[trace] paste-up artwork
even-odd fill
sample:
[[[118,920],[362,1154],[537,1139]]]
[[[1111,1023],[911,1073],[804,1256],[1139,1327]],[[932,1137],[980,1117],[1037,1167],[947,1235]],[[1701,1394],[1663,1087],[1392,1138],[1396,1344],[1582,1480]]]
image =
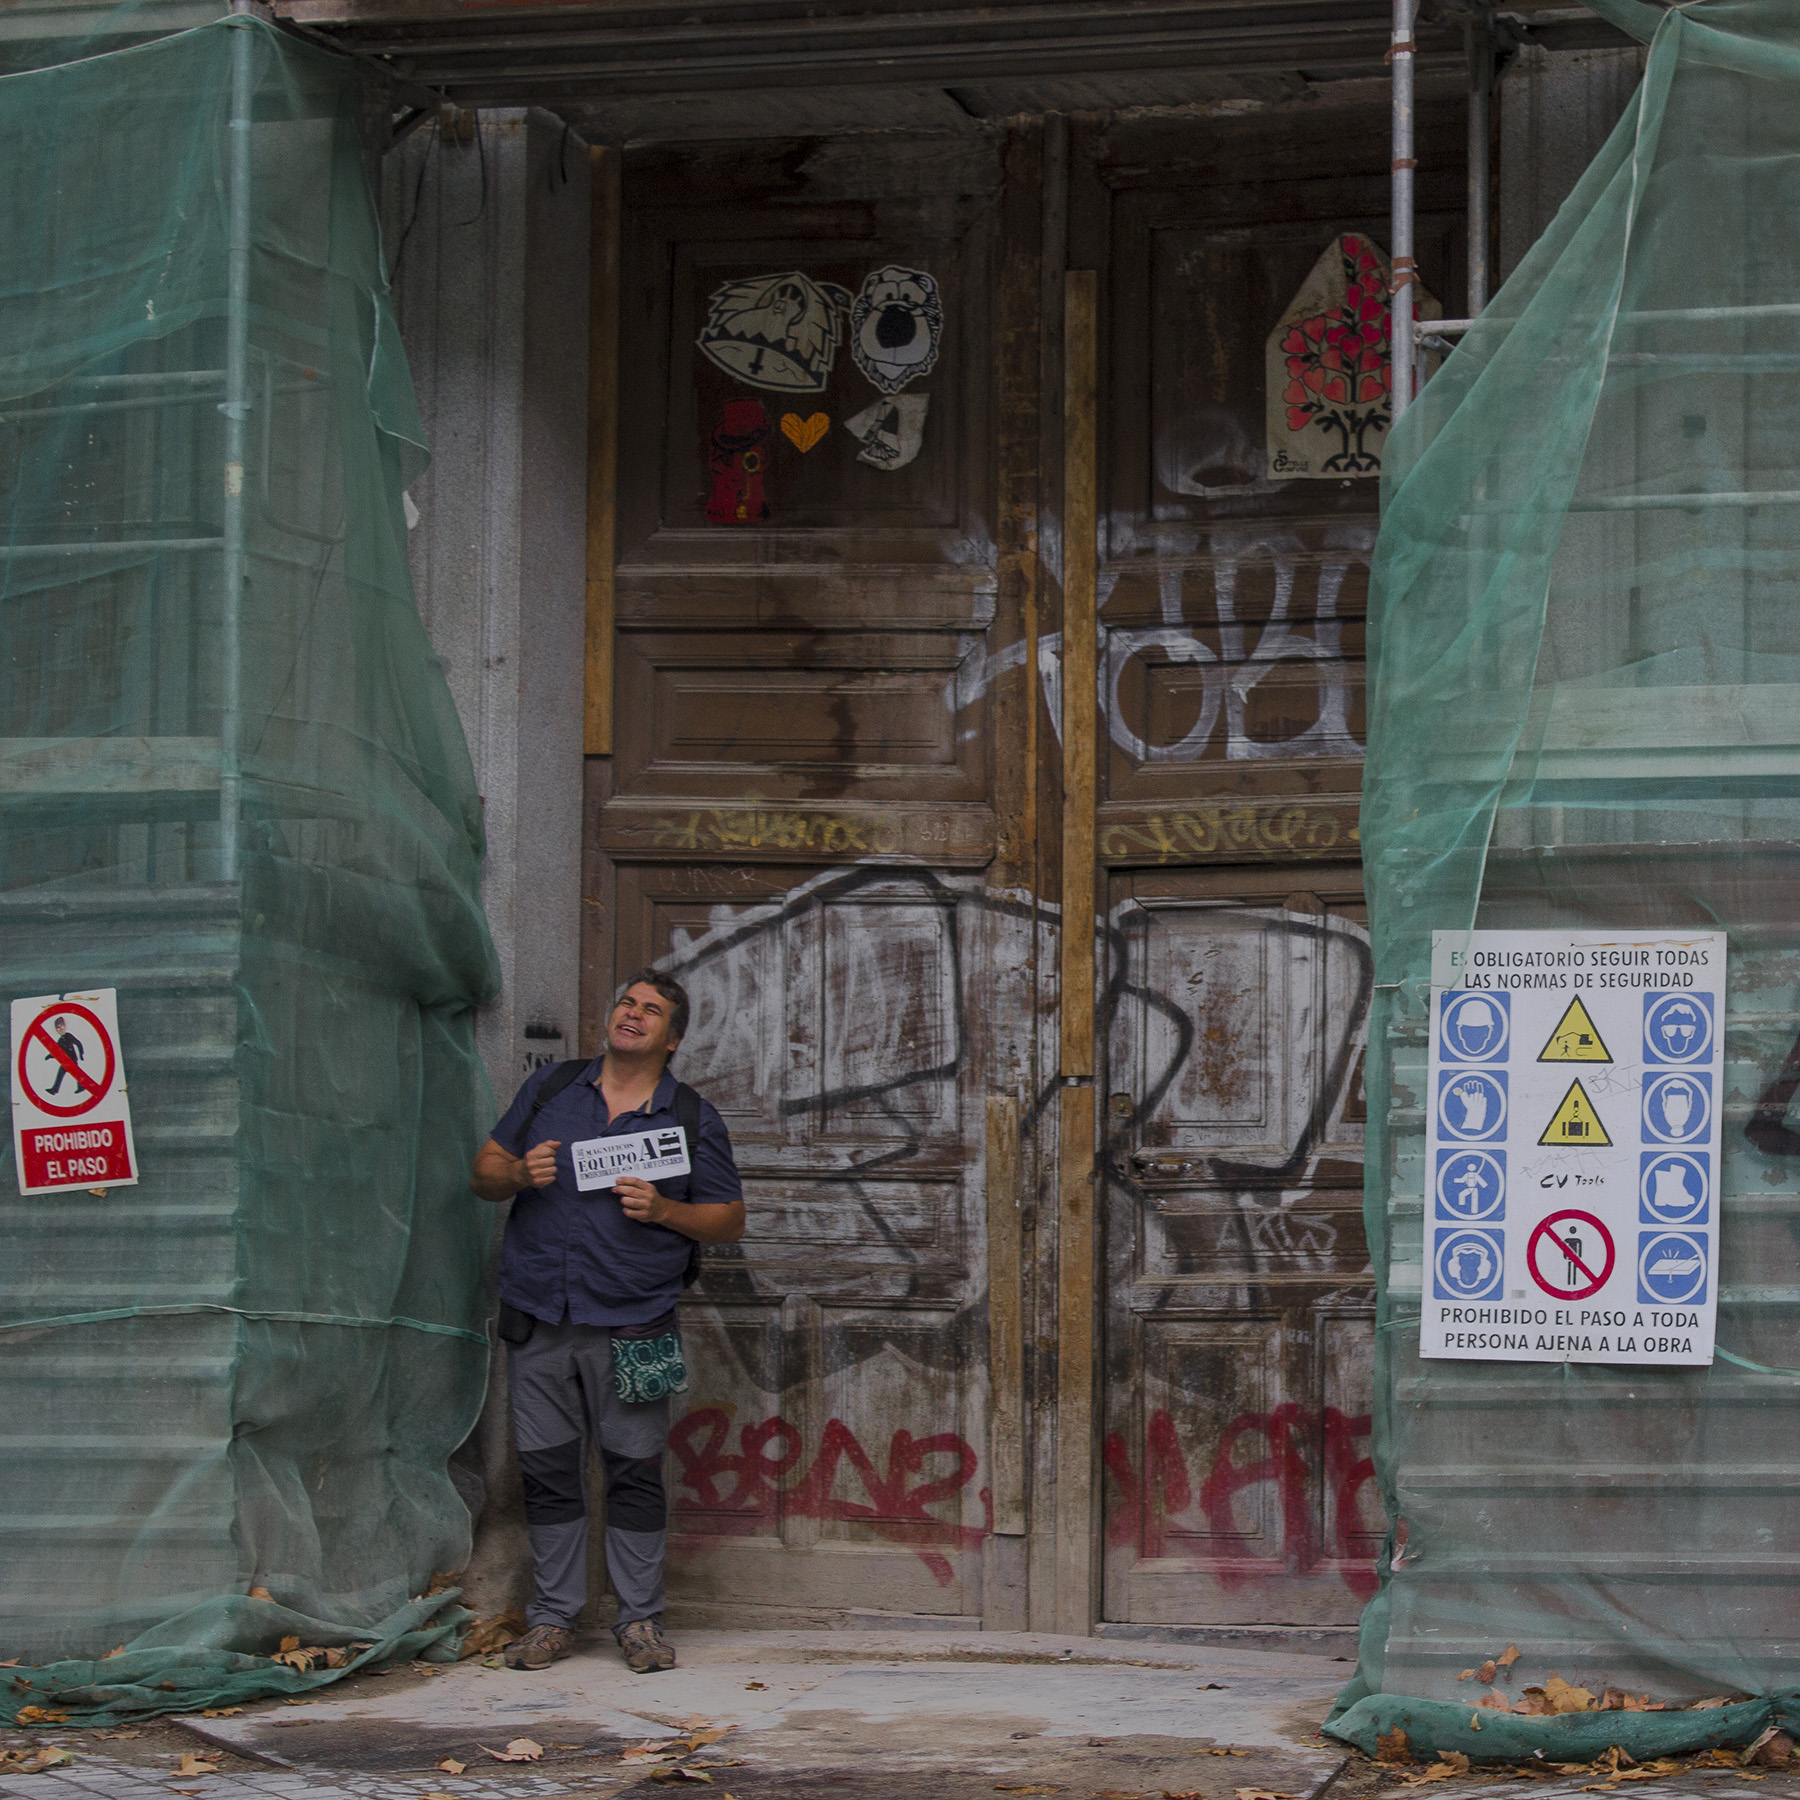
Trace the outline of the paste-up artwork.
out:
[[[1347,232],[1323,252],[1266,342],[1267,474],[1275,479],[1337,479],[1378,474],[1392,414],[1389,365],[1391,264],[1375,244],[1364,235]],[[1415,316],[1441,318],[1441,306],[1420,287],[1415,287]]]
[[[705,516],[715,523],[743,525],[764,522],[771,516],[765,489],[766,454],[764,448],[773,431],[767,413],[760,401],[734,400],[726,402],[709,441],[708,462],[712,485]]]
[[[895,470],[908,464],[916,457],[921,446],[929,398],[922,395],[903,395],[881,400],[845,422],[845,427],[863,446],[856,460],[884,470]]]
[[[817,283],[800,271],[791,271],[728,282],[710,297],[706,322],[697,340],[698,349],[718,367],[753,386],[782,393],[816,393],[825,390],[843,334],[842,314],[852,301],[847,289],[833,283]]]
[[[830,418],[823,412],[816,412],[806,419],[795,413],[783,413],[780,423],[781,432],[803,454],[809,451],[824,437],[830,426]]]
[[[932,369],[937,360],[943,328],[943,315],[937,282],[930,273],[899,265],[888,265],[867,275],[851,309],[851,357],[862,372],[883,393],[892,394]]]

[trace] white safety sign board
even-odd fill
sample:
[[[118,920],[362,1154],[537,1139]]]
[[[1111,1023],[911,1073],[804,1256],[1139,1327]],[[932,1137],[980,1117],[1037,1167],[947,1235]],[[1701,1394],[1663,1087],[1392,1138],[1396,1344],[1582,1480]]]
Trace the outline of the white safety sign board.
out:
[[[1712,1363],[1716,1312],[1726,943],[1723,933],[1437,931],[1433,946],[1421,1345],[1424,1357],[1692,1366]]]
[[[570,1145],[577,1188],[583,1192],[611,1188],[622,1175],[652,1181],[688,1173],[691,1168],[685,1132],[678,1126],[651,1131],[595,1138]]]
[[[11,1002],[12,1100],[15,1159],[19,1190],[24,1195],[135,1184],[138,1178],[125,1073],[119,1040],[115,989],[106,989],[16,999]]]

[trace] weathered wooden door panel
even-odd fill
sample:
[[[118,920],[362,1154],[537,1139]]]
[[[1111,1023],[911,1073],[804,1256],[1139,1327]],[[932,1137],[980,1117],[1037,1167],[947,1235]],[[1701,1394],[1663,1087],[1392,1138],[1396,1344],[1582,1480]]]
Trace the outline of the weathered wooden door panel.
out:
[[[1347,103],[1305,117],[1116,122],[1084,139],[1087,182],[1073,190],[1072,216],[1107,270],[1102,542],[1100,858],[1114,873],[1107,917],[1104,1203],[1108,1312],[1104,1381],[1105,1617],[1148,1623],[1351,1623],[1374,1584],[1371,1559],[1384,1530],[1368,1457],[1373,1290],[1361,1215],[1361,1047],[1371,976],[1356,864],[1368,571],[1378,523],[1374,479],[1271,477],[1266,416],[1268,338],[1322,253],[1349,232],[1386,242],[1389,145],[1381,108]],[[1461,228],[1457,114],[1421,108],[1419,257],[1424,283],[1454,309]]]
[[[1115,967],[1108,1068],[1108,1284],[1114,1307],[1108,1358],[1107,1602],[1113,1615],[1141,1622],[1348,1622],[1371,1586],[1370,1557],[1382,1531],[1367,1456],[1372,1288],[1362,1222],[1355,1088],[1371,976],[1366,937],[1353,908],[1327,909],[1314,895],[1291,895],[1284,906],[1220,903],[1216,881],[1192,874],[1121,883],[1111,920]]]
[[[685,1315],[695,1384],[674,1434],[673,1492],[680,1553],[670,1562],[671,1593],[692,1604],[956,1614],[980,1610],[984,1443],[980,1157],[983,1114],[967,1097],[982,1068],[966,1012],[985,987],[969,939],[994,934],[976,884],[922,869],[677,867],[632,864],[618,871],[620,968],[655,959],[688,987],[694,1013],[675,1067],[727,1117],[750,1198],[754,1230],[741,1248],[709,1255]],[[725,888],[733,899],[695,899],[696,884]]]
[[[865,1610],[957,1615],[981,1610],[985,1407],[981,1185],[990,983],[963,940],[983,927],[979,871],[996,845],[988,669],[996,607],[989,316],[998,148],[987,140],[892,137],[630,152],[623,179],[614,757],[595,809],[594,902],[611,929],[610,974],[657,961],[687,985],[694,1014],[674,1067],[726,1117],[745,1180],[751,1226],[744,1244],[708,1254],[683,1310],[693,1382],[672,1440],[675,1603],[778,1619]],[[942,311],[935,365],[904,386],[917,454],[882,467],[851,427],[884,397],[852,351],[850,301],[880,269],[926,273]],[[718,323],[763,278],[775,279],[762,312],[734,314],[719,354]]]

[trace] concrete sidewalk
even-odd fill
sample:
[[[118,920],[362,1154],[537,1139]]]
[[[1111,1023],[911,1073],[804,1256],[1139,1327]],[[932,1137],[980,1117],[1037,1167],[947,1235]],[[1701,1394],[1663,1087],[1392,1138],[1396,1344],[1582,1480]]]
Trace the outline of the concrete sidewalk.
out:
[[[676,1767],[696,1771],[736,1800],[777,1800],[827,1793],[841,1800],[965,1800],[1005,1793],[1234,1799],[1239,1791],[1316,1800],[1346,1766],[1346,1752],[1316,1731],[1350,1666],[1321,1656],[1020,1634],[694,1631],[679,1636],[680,1667],[662,1674],[631,1675],[606,1637],[543,1673],[520,1673],[469,1661],[432,1676],[361,1678],[307,1705],[266,1704],[230,1719],[184,1719],[187,1728],[247,1760],[179,1783],[197,1800],[418,1800],[427,1793],[463,1800],[555,1800],[556,1795],[613,1795],[644,1782],[667,1786]],[[541,1761],[500,1764],[487,1753],[523,1736],[545,1748]],[[716,1741],[682,1755],[681,1740],[699,1723],[731,1729]],[[662,1746],[668,1762],[624,1761],[623,1751],[639,1745]],[[26,1779],[38,1800],[67,1800],[39,1776]],[[137,1777],[107,1784],[102,1800],[122,1800]],[[439,1768],[446,1758],[468,1765],[460,1776]]]

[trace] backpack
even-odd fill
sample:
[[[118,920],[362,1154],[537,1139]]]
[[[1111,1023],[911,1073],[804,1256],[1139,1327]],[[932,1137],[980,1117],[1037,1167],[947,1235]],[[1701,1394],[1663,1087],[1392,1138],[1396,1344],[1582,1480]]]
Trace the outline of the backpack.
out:
[[[547,1103],[568,1088],[591,1063],[591,1057],[560,1061],[555,1065],[537,1093],[521,1134],[528,1132],[537,1115]],[[691,1161],[697,1142],[700,1119],[700,1095],[686,1083],[677,1082],[674,1108],[678,1123],[683,1130]],[[686,1200],[690,1185],[690,1176],[679,1176],[655,1183],[665,1197],[675,1200]],[[700,1275],[700,1243],[689,1239],[688,1261],[682,1280],[684,1288],[693,1285]]]

